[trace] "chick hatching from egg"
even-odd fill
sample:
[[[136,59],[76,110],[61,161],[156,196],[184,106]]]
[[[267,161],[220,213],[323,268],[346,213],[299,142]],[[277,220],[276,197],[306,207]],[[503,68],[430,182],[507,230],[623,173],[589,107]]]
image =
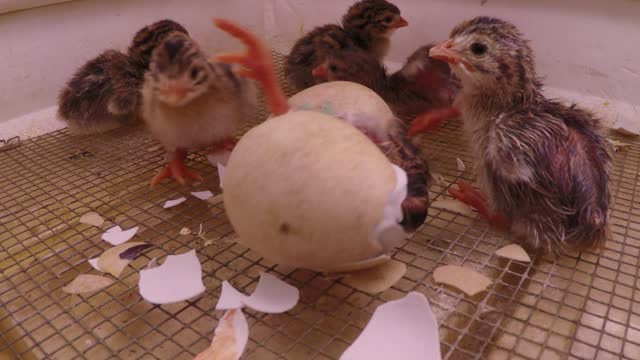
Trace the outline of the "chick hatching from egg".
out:
[[[256,96],[253,84],[247,80],[236,75],[230,65],[221,63],[210,63],[196,42],[189,36],[181,32],[172,32],[153,51],[149,71],[145,77],[143,89],[143,117],[153,136],[162,143],[167,152],[168,165],[152,179],[151,185],[154,186],[167,177],[172,177],[181,184],[185,184],[187,179],[202,180],[199,175],[186,168],[184,163],[189,149],[204,147],[211,147],[212,153],[231,150],[236,141],[233,135],[245,120],[255,112]]]
[[[311,72],[316,83],[321,83],[327,81],[348,81],[355,82],[368,87],[380,95],[389,105],[397,116],[404,118],[411,118],[426,112],[446,110],[452,112],[450,116],[458,115],[457,111],[451,110],[454,98],[459,90],[459,84],[451,74],[447,64],[438,60],[428,58],[428,47],[422,47],[412,54],[402,68],[389,76],[385,67],[369,54],[356,48],[333,52]]]
[[[328,54],[334,51],[355,48],[361,49],[365,51],[378,61],[382,61],[388,50],[391,36],[396,29],[407,26],[407,22],[401,15],[397,6],[384,0],[365,0],[357,2],[350,7],[342,19],[342,26],[331,24],[317,27],[296,42],[287,58],[284,71],[288,81],[300,90],[307,88],[315,84],[312,74],[312,69],[321,63]]]
[[[533,246],[548,251],[563,252],[568,250],[589,248],[601,246],[606,239],[610,196],[608,170],[610,159],[605,139],[599,132],[598,119],[574,105],[568,107],[544,97],[541,90],[542,84],[536,73],[533,54],[528,42],[514,25],[499,19],[488,17],[478,17],[460,24],[452,30],[449,40],[431,49],[431,56],[448,63],[462,84],[460,104],[464,120],[464,127],[477,160],[476,167],[480,188],[486,197],[468,184],[460,183],[458,189],[451,188],[450,193],[460,200],[474,207],[493,224],[506,227],[527,236]]]
[[[171,20],[161,20],[143,28],[137,32],[126,54],[113,49],[107,50],[78,69],[60,92],[58,100],[60,118],[67,122],[72,130],[77,133],[95,133],[109,130],[124,124],[134,124],[139,122],[141,98],[141,89],[144,79],[144,74],[148,69],[150,53],[169,31],[180,31],[186,33],[185,29],[179,24]]]

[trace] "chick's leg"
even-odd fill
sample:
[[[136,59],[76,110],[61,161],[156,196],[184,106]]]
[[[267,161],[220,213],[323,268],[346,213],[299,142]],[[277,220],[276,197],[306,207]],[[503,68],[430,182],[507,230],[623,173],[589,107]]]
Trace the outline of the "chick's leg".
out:
[[[202,177],[198,174],[186,168],[184,162],[186,159],[187,151],[183,149],[177,149],[173,154],[169,153],[169,158],[171,158],[170,163],[154,177],[151,182],[151,187],[154,187],[164,179],[172,176],[176,181],[182,185],[186,185],[186,179],[192,179],[198,181],[203,181]]]
[[[509,221],[507,219],[503,214],[492,214],[487,204],[487,201],[483,194],[476,190],[469,184],[463,181],[458,181],[458,189],[453,188],[449,188],[448,191],[453,197],[477,210],[480,215],[492,226],[500,230],[507,231],[510,227]]]
[[[217,19],[213,21],[217,27],[242,41],[248,48],[246,54],[226,54],[216,56],[215,60],[227,63],[236,63],[240,64],[244,67],[238,74],[255,79],[262,84],[266,98],[273,114],[277,116],[286,113],[289,108],[287,99],[278,82],[268,51],[256,36],[242,27],[227,20]]]
[[[420,133],[426,132],[434,128],[443,121],[456,116],[460,116],[460,111],[453,107],[446,108],[438,109],[424,113],[419,116],[413,121],[409,130],[409,135],[414,136]]]

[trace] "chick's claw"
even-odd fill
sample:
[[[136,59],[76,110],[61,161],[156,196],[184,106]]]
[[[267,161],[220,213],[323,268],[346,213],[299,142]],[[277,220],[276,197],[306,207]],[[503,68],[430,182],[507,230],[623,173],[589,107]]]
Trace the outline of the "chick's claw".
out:
[[[247,46],[247,52],[244,54],[222,54],[215,57],[217,61],[228,63],[236,63],[244,66],[237,73],[241,75],[255,79],[261,83],[273,114],[277,116],[286,113],[289,109],[286,96],[279,85],[271,60],[270,54],[256,36],[242,27],[226,20],[216,19],[214,21],[215,26],[224,31],[237,38]]]
[[[508,219],[502,214],[492,214],[489,210],[485,196],[474,188],[469,184],[463,181],[458,181],[458,189],[450,187],[448,191],[453,197],[462,202],[477,210],[478,212],[490,225],[499,230],[508,231],[510,227]]]
[[[152,179],[151,183],[151,187],[154,187],[162,181],[163,179],[171,177],[183,186],[186,185],[187,179],[198,181],[203,181],[203,178],[197,173],[190,170],[185,166],[184,161],[186,157],[186,152],[183,154],[179,154],[164,168]]]

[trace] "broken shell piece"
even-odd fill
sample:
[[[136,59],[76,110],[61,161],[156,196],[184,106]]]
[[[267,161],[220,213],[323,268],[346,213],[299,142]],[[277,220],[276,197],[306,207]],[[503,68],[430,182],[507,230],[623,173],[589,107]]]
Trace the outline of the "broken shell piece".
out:
[[[240,309],[231,309],[224,314],[215,330],[215,334],[210,347],[205,350],[196,356],[193,360],[238,360],[244,351],[248,340],[249,329],[246,318]]]
[[[464,267],[452,265],[447,265],[436,268],[433,274],[434,280],[437,283],[443,283],[457,288],[470,296],[473,296],[485,290],[492,282],[488,277],[473,270]]]
[[[120,255],[127,250],[134,247],[141,245],[147,245],[142,242],[131,242],[112,247],[104,252],[98,259],[98,267],[103,271],[108,273],[118,278],[126,267],[130,262],[130,260],[121,258]]]
[[[202,279],[202,267],[194,249],[188,252],[180,255],[169,255],[163,264],[155,268],[140,270],[139,288],[141,296],[147,301],[154,304],[168,304],[186,300],[193,298],[203,293],[205,289]]]
[[[623,142],[613,139],[607,139],[607,140],[612,146],[615,152],[616,152],[621,149],[628,148],[626,147],[631,147],[632,144]]]
[[[210,191],[206,191],[192,192],[191,195],[201,200],[206,200],[213,196],[214,194]]]
[[[124,243],[131,239],[135,235],[138,230],[137,226],[127,230],[122,230],[118,225],[107,230],[102,236],[102,240],[106,241],[113,245],[119,245]]]
[[[186,201],[186,199],[185,197],[181,197],[176,199],[171,200],[167,200],[164,205],[163,208],[167,209],[178,205]]]
[[[464,163],[460,158],[456,158],[457,166],[458,170],[461,171],[465,171],[466,167]]]
[[[221,289],[220,297],[217,304],[215,309],[219,310],[238,309],[244,307],[244,302],[247,298],[247,296],[241,293],[232,286],[229,282],[225,280],[222,284]]]
[[[187,235],[191,234],[191,230],[189,228],[185,227],[181,229],[179,233],[181,235]]]
[[[153,246],[154,245],[146,244],[140,244],[142,245],[138,245],[131,247],[124,251],[119,255],[121,259],[126,260],[132,261],[133,260],[138,256],[145,250]]]
[[[102,289],[110,285],[115,281],[107,277],[98,275],[84,274],[79,274],[73,281],[61,289],[65,292],[72,294],[78,294],[90,292],[94,292]]]
[[[299,299],[299,293],[298,289],[268,273],[261,273],[258,284],[251,296],[247,296],[239,292],[226,281],[223,281],[221,295],[215,310],[220,310],[236,308],[246,306],[258,311],[268,313],[283,313],[293,308],[297,303]]]
[[[529,256],[526,252],[520,245],[515,244],[511,244],[498,249],[495,253],[496,255],[518,261],[525,262],[532,262]]]
[[[104,219],[97,213],[92,211],[84,214],[80,217],[80,223],[82,223],[99,227],[104,223]]]
[[[270,274],[261,272],[258,284],[254,292],[245,300],[245,304],[255,310],[267,313],[283,313],[293,308],[297,303],[299,299],[299,293],[298,289],[292,286]]]
[[[149,262],[146,267],[147,269],[151,269],[159,266],[157,262],[157,257],[153,257]]]
[[[103,272],[103,270],[99,267],[98,262],[99,258],[92,258],[94,259],[90,259],[86,261],[96,270]]]
[[[439,334],[437,320],[431,309],[428,301],[423,294],[416,292],[411,292],[402,299],[391,301],[379,306],[375,311],[369,322],[363,331],[353,344],[341,355],[340,360],[386,360],[390,359],[413,360],[437,360],[441,359]]]
[[[223,188],[223,183],[225,168],[225,166],[219,163],[217,164],[217,168],[219,176],[219,185],[222,190]]]
[[[430,207],[439,209],[446,210],[459,214],[467,216],[473,216],[474,212],[472,208],[465,204],[457,200],[453,199],[446,199],[434,201]]]
[[[406,272],[407,268],[405,264],[396,260],[390,260],[376,267],[360,270],[349,274],[348,273],[343,282],[359,290],[372,294],[379,293],[386,290],[392,286],[403,277]]]

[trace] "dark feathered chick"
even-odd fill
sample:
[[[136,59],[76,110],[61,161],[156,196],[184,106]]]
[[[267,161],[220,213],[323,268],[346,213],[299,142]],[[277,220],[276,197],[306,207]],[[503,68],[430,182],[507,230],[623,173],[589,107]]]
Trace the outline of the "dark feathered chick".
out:
[[[144,78],[144,73],[148,70],[150,54],[154,47],[171,31],[187,32],[180,24],[170,20],[163,20],[145,27],[137,32],[126,55],[116,50],[107,50],[78,69],[59,94],[58,101],[59,106],[58,115],[66,122],[72,130],[78,133],[92,133],[110,130],[124,124],[133,124],[139,121],[141,97],[140,92]]]
[[[453,195],[477,208],[492,221],[497,221],[499,215],[516,231],[524,233],[535,247],[558,252],[570,249],[582,249],[602,245],[606,238],[610,198],[608,170],[610,158],[605,140],[598,130],[598,120],[591,114],[574,106],[568,107],[542,96],[541,83],[536,73],[533,53],[528,43],[514,25],[499,19],[487,17],[478,17],[454,27],[449,40],[431,49],[431,56],[447,62],[462,83],[461,103],[465,129],[477,159],[478,182],[487,199],[464,183],[459,190],[451,189]]]
[[[171,32],[152,52],[150,69],[145,78],[143,89],[143,117],[153,136],[162,143],[168,154],[169,165],[152,179],[152,187],[170,175],[183,185],[188,178],[201,180],[200,176],[186,169],[184,162],[189,149],[211,146],[213,152],[230,149],[235,143],[233,136],[242,123],[255,112],[256,99],[255,88],[247,79],[236,76],[230,65],[222,63],[211,63],[194,40],[183,32]]]
[[[312,69],[321,63],[327,55],[333,52],[355,47],[364,50],[380,62],[386,54],[389,46],[389,38],[396,28],[407,26],[407,22],[402,17],[398,8],[394,5],[384,0],[365,0],[358,2],[351,6],[343,17],[341,26],[331,24],[317,27],[296,42],[287,58],[284,71],[286,76],[290,83],[300,90],[307,88],[315,84],[311,73]]]
[[[368,87],[377,92],[389,105],[397,116],[404,118],[409,118],[436,109],[452,107],[453,100],[459,90],[459,84],[451,74],[447,64],[438,60],[427,57],[429,47],[421,47],[409,57],[402,69],[390,75],[386,71],[385,67],[369,54],[362,50],[355,48],[334,52],[326,56],[325,60],[311,72],[316,83],[341,80],[355,82]]]

